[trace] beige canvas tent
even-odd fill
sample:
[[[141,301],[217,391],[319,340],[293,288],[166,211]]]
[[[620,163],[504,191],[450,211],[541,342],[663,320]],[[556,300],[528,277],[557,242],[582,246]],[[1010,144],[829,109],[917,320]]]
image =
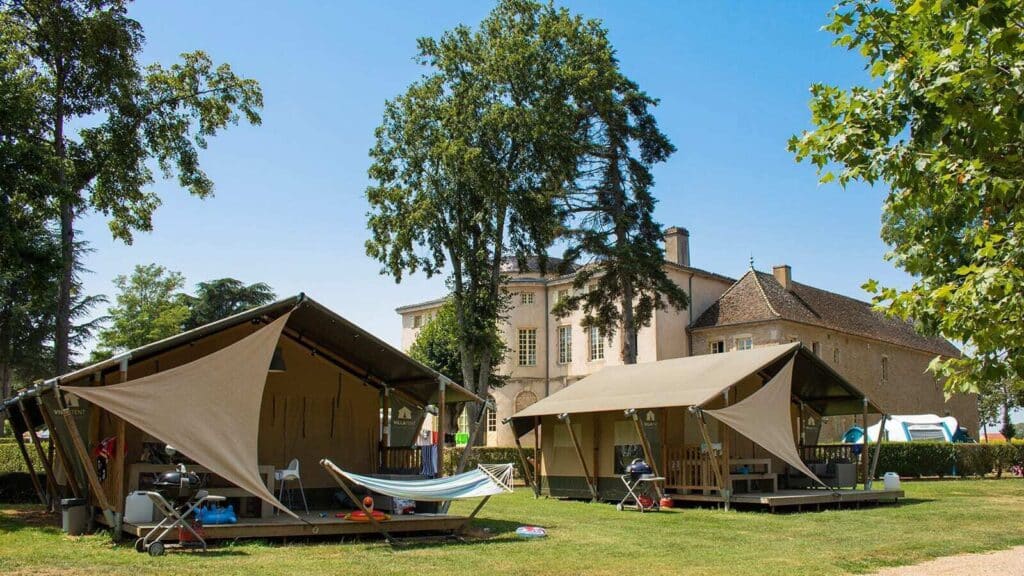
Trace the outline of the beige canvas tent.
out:
[[[804,497],[861,501],[879,494],[839,492],[835,488],[850,487],[869,476],[869,459],[851,446],[819,446],[805,432],[831,416],[880,414],[882,409],[798,342],[740,351],[605,368],[516,413],[511,421],[517,439],[535,430],[540,436],[539,472],[535,489],[553,496],[617,500],[625,490],[620,476],[633,458],[645,458],[665,480],[665,491],[678,500],[764,503],[779,506],[785,494],[792,505],[800,502],[794,490],[822,489]]]
[[[47,464],[47,492],[50,497],[86,495],[107,523],[119,525],[128,492],[151,483],[157,473],[168,470],[167,444],[207,478],[209,491],[230,497],[244,520],[234,527],[210,527],[222,537],[347,533],[371,529],[333,521],[299,519],[278,501],[273,472],[297,458],[310,509],[337,509],[337,485],[317,463],[325,457],[358,474],[418,471],[419,451],[409,446],[393,446],[388,433],[391,401],[416,408],[481,399],[305,296],[299,295],[157,342],[51,380],[2,404],[11,413],[40,414],[32,428],[50,427],[56,446],[55,455]],[[432,523],[423,522],[407,530],[444,529],[445,519]],[[139,527],[125,526],[133,534]]]

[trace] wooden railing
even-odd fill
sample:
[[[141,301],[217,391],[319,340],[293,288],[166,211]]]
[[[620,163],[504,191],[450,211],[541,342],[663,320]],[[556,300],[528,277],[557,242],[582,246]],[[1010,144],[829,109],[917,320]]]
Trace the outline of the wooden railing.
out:
[[[418,471],[422,468],[421,449],[414,447],[382,447],[380,457],[380,466],[381,470],[414,470]]]
[[[666,451],[666,488],[681,490],[718,490],[715,480],[715,476],[711,466],[715,465],[711,460],[708,454],[701,452],[699,445],[669,446]]]
[[[853,453],[853,444],[834,444],[832,445],[806,445],[801,447],[800,452],[801,457],[804,462],[813,463],[845,462],[852,463],[859,463],[860,459],[860,455]]]

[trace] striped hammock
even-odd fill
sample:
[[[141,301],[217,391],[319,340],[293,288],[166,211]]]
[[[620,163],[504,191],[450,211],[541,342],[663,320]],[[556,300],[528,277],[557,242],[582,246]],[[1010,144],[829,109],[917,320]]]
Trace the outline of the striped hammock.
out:
[[[348,472],[339,468],[327,459],[321,461],[321,465],[343,477],[374,492],[392,497],[420,501],[445,501],[490,496],[512,491],[513,475],[513,464],[479,464],[477,469],[453,476],[434,479],[414,480],[397,480],[385,479]]]

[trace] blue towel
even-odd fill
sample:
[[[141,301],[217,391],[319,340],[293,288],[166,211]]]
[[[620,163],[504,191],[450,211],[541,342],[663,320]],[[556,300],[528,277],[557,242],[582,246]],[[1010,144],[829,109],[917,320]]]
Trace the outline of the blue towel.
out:
[[[425,445],[420,447],[421,449],[421,455],[422,467],[420,473],[423,476],[427,478],[433,478],[437,476],[438,468],[438,449],[437,445]]]

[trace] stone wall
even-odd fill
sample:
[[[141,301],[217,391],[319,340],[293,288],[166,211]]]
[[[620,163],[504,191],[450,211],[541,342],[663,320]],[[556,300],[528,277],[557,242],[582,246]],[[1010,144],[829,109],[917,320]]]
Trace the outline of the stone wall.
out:
[[[942,416],[949,412],[976,438],[980,426],[975,395],[955,395],[947,401],[940,381],[927,371],[927,366],[935,354],[813,326],[779,320],[768,322],[694,330],[693,337],[694,354],[709,353],[711,341],[724,341],[726,351],[735,350],[735,338],[752,336],[754,347],[798,341],[817,351],[825,362],[865,393],[877,404],[891,414],[909,414],[932,413]],[[833,418],[822,430],[822,440],[834,440],[839,438],[852,422],[850,418]],[[883,357],[886,365],[883,378]]]

